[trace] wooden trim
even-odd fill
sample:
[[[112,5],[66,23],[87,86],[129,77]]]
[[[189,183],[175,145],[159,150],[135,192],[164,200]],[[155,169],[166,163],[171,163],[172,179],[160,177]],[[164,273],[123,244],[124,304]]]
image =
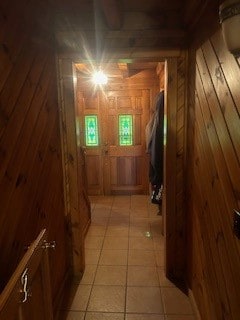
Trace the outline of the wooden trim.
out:
[[[75,103],[74,90],[74,79],[73,64],[71,59],[59,59],[58,67],[59,67],[60,93],[60,112],[61,130],[62,148],[64,179],[64,184],[66,207],[66,213],[69,225],[69,229],[68,231],[71,239],[73,270],[74,275],[81,277],[84,269],[84,240],[82,230],[78,192],[78,169],[78,157],[76,135],[75,111],[74,107]]]
[[[140,59],[146,61],[165,61],[166,58],[179,57],[182,51],[180,48],[174,49],[163,49],[143,48],[139,47],[134,50],[130,48],[119,49],[115,51],[109,51],[104,53],[104,61],[101,62],[112,60],[110,61],[114,62],[118,62],[120,58],[121,59]],[[71,59],[75,64],[80,62],[85,63],[89,63],[89,58],[80,55],[73,52],[59,52],[59,58],[62,59],[66,58]],[[92,60],[96,58],[91,52]]]
[[[165,247],[165,262],[166,274],[170,275],[172,272],[173,263],[172,258],[174,250],[173,245],[171,238],[172,232],[173,230],[176,206],[176,166],[175,151],[177,146],[176,135],[177,91],[177,59],[171,58],[166,61],[166,82],[164,114],[165,114],[165,119],[167,119],[167,124],[164,151],[164,200],[165,204],[164,221]]]

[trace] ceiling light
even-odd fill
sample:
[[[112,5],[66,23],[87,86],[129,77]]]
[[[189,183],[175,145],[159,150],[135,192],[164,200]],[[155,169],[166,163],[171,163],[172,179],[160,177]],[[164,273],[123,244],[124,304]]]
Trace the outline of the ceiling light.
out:
[[[92,82],[93,80],[94,84],[99,85],[107,84],[108,80],[107,76],[106,75],[102,70],[98,70],[100,71],[95,72],[92,77]]]

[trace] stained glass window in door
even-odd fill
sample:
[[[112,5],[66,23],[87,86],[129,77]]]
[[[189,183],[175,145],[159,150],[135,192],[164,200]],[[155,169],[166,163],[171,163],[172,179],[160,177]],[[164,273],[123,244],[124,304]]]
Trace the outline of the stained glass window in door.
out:
[[[85,117],[85,134],[86,146],[97,146],[99,145],[98,128],[98,120],[96,115],[88,115],[86,116]]]
[[[122,146],[129,146],[133,145],[133,119],[132,115],[119,115],[119,145]]]

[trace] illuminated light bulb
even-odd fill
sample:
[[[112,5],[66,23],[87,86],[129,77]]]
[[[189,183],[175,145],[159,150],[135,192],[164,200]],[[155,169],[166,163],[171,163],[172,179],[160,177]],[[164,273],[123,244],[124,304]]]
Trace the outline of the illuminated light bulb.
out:
[[[103,72],[103,71],[100,70],[96,72],[93,75],[92,80],[95,84],[100,85],[106,84],[108,82],[108,78],[107,77]]]

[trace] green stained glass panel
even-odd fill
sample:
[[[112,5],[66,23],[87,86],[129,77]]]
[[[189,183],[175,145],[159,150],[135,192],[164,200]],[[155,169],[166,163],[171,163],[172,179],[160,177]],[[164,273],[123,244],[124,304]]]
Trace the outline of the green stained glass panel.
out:
[[[97,146],[99,145],[98,130],[98,120],[96,115],[87,115],[89,116],[85,116],[85,134],[86,146]]]
[[[119,115],[119,145],[122,146],[129,146],[133,145],[133,120],[132,115]]]

